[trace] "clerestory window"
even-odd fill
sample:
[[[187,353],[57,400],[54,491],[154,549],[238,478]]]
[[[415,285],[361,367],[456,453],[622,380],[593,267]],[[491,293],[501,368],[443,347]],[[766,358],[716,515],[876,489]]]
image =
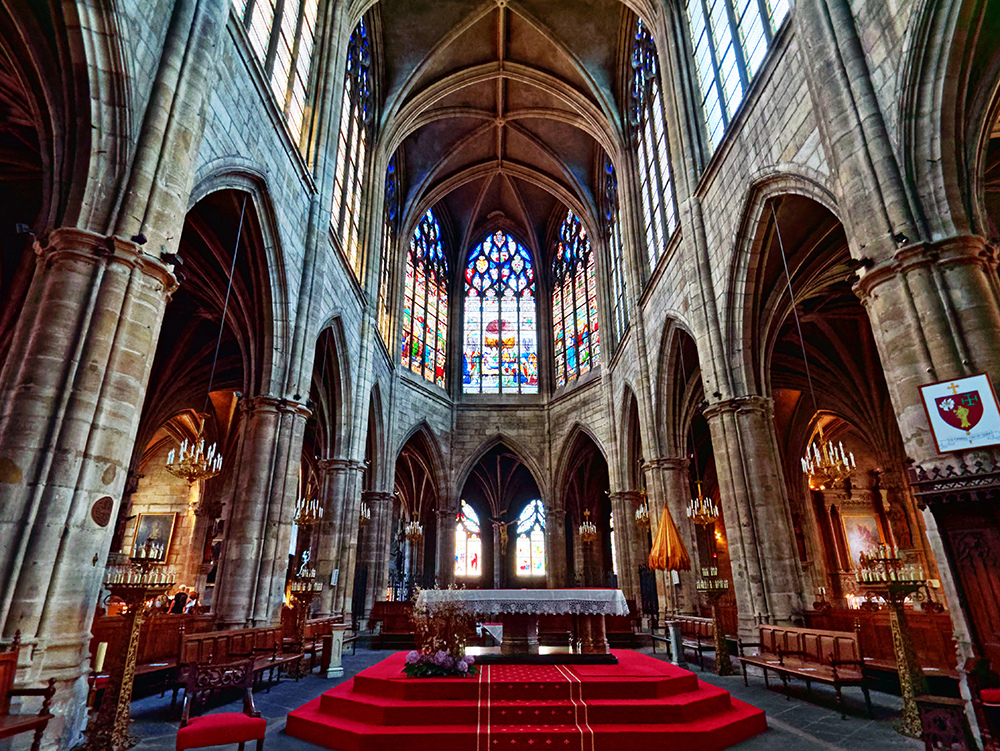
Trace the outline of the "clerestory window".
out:
[[[570,210],[560,229],[559,238],[553,254],[553,318],[556,385],[560,387],[597,366],[600,361],[600,351],[594,254],[591,243],[579,218]]]

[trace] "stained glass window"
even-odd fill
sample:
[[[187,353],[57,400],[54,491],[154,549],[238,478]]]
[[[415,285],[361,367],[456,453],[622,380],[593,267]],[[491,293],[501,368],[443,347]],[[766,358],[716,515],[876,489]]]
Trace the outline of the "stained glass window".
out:
[[[463,370],[463,392],[468,393],[538,393],[538,362],[534,271],[529,251],[509,235],[497,230],[471,252],[465,273],[466,292],[465,303]]]
[[[516,562],[518,576],[531,577],[545,576],[546,570],[545,543],[545,511],[540,500],[536,499],[529,502],[519,515],[517,525]]]
[[[687,10],[694,54],[694,60],[702,96],[702,106],[712,148],[717,147],[762,62],[778,28],[789,11],[789,0],[687,0]]]
[[[650,272],[655,268],[677,223],[675,195],[655,44],[648,28],[639,19],[636,23],[631,60],[632,74],[630,120],[638,150],[638,162],[646,243]]]
[[[432,211],[428,210],[418,225],[411,238],[406,271],[402,325],[401,363],[415,373],[440,386],[445,387],[445,363],[448,325],[447,264],[442,245],[440,227]]]
[[[600,191],[605,232],[608,244],[608,254],[611,268],[612,306],[617,339],[620,343],[629,325],[628,291],[625,264],[625,253],[619,218],[618,187],[615,171],[610,159],[604,156],[603,189]]]
[[[305,144],[302,131],[314,44],[318,7],[318,0],[285,0],[279,4],[274,0],[233,0],[233,5],[247,32],[251,47],[261,63],[275,99],[284,114],[286,123],[294,141],[304,150]]]
[[[597,366],[600,361],[599,326],[598,322],[595,265],[591,244],[579,218],[570,210],[560,229],[559,238],[554,254],[553,269],[554,288],[553,301],[554,352],[557,387],[561,386]]]
[[[455,548],[455,573],[456,577],[478,578],[481,573],[482,542],[479,519],[475,511],[468,503],[463,500],[457,518]]]
[[[395,154],[390,160],[386,171],[384,204],[383,209],[383,229],[380,276],[378,282],[378,326],[381,337],[387,348],[391,348],[391,312],[390,307],[392,283],[396,265],[394,261],[397,226],[399,211],[399,189]]]
[[[331,222],[349,264],[356,276],[361,277],[362,260],[360,231],[362,186],[373,114],[373,99],[371,77],[371,49],[366,22],[362,18],[349,40],[346,71],[339,132],[333,204]]]

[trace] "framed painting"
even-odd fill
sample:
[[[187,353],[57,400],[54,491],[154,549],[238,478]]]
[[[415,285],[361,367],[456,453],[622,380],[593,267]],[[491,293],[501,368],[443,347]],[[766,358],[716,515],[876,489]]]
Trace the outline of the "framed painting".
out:
[[[850,560],[856,569],[859,565],[860,554],[870,552],[883,541],[878,521],[871,511],[849,511],[841,510],[841,516]]]
[[[132,555],[133,560],[142,560],[156,562],[162,562],[166,560],[176,520],[177,513],[140,513],[138,517]]]

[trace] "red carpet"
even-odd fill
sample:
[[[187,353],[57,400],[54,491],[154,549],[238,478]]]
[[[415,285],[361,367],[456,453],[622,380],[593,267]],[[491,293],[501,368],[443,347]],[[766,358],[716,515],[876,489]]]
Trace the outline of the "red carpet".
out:
[[[725,690],[700,682],[694,674],[648,656],[625,650],[615,652],[620,664],[557,666],[499,665],[483,667],[480,676],[470,679],[409,679],[401,672],[406,654],[399,652],[289,714],[285,732],[337,751],[486,751],[506,749],[570,749],[584,751],[624,751],[631,748],[721,750],[766,730],[764,712],[732,698]]]

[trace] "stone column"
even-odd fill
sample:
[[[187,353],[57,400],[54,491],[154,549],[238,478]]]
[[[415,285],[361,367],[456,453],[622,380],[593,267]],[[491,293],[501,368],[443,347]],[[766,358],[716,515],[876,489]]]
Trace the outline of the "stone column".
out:
[[[318,613],[320,617],[334,616],[333,605],[336,587],[340,585],[340,572],[337,573],[337,584],[333,583],[333,572],[339,565],[339,534],[341,526],[338,516],[344,493],[343,485],[351,463],[345,458],[320,459],[317,464],[322,505],[324,509],[324,520],[317,526],[316,548],[313,552],[313,559],[316,563],[317,579],[323,583],[324,587],[318,598]]]
[[[165,306],[177,283],[166,267],[135,244],[74,229],[59,229],[36,243],[37,265],[0,378],[0,621],[5,640],[21,631],[23,680],[32,682],[54,677],[58,687],[53,711],[58,715],[46,736],[75,732],[85,702],[89,633],[131,455]]]
[[[355,568],[358,554],[359,528],[359,515],[362,475],[365,468],[364,462],[351,460],[347,462],[342,473],[340,485],[342,493],[338,500],[336,508],[336,552],[335,565],[339,573],[332,603],[332,613],[344,615],[345,619],[351,616],[352,610]]]
[[[455,583],[455,537],[457,508],[444,508],[436,510],[436,548],[437,558],[435,572],[437,584],[442,588],[446,588]]]
[[[678,572],[680,585],[673,585],[672,574],[667,585],[672,590],[672,605],[679,614],[698,614],[698,597],[696,589],[696,583],[699,573],[701,559],[697,541],[696,526],[686,518],[686,509],[688,501],[692,496],[692,491],[690,486],[689,461],[686,457],[671,457],[649,460],[647,471],[656,484],[663,486],[666,505],[668,506],[681,538],[688,550],[692,566],[692,570]],[[650,508],[651,522],[654,535],[662,510],[655,511]]]
[[[366,561],[368,568],[367,591],[364,616],[368,617],[374,603],[385,599],[385,592],[388,585],[388,574],[392,529],[392,492],[366,491],[361,495],[371,512],[371,516],[366,533],[367,538]]]
[[[553,505],[547,512],[546,521],[547,567],[546,579],[548,588],[564,588],[569,587],[573,584],[567,581],[566,534],[565,526],[566,522],[566,512],[562,506]]]
[[[710,426],[730,550],[741,635],[750,636],[757,622],[788,624],[793,613],[801,608],[802,596],[801,577],[774,430],[772,401],[766,397],[746,396],[715,402],[703,412]]]
[[[641,605],[641,592],[639,584],[638,568],[643,562],[638,530],[634,521],[635,506],[643,499],[638,491],[610,492],[610,500],[615,523],[618,584],[626,598]]]
[[[285,588],[289,548],[296,498],[298,474],[305,421],[310,412],[302,404],[270,396],[258,396],[242,402],[243,420],[234,494],[228,516],[228,525],[217,587],[216,616],[221,627],[267,627],[280,623]]]

